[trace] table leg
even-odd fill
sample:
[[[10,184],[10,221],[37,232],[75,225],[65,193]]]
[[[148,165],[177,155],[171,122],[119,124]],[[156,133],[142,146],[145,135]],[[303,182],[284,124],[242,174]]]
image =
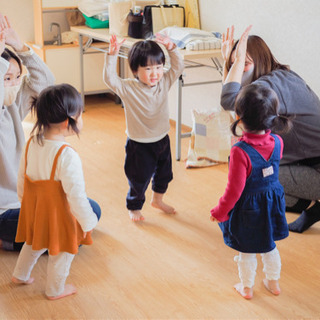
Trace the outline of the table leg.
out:
[[[183,77],[181,74],[178,80],[178,100],[176,114],[176,160],[178,160],[179,161],[181,157],[181,122],[182,102],[182,91],[183,81]]]
[[[84,91],[84,72],[83,53],[83,38],[82,34],[79,33],[79,38],[80,62],[80,86],[81,96],[83,103],[85,102]]]

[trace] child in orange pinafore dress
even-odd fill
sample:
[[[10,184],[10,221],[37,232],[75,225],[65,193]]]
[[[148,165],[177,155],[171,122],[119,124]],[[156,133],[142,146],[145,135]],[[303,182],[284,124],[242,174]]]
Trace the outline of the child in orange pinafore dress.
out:
[[[18,178],[18,196],[21,203],[21,208],[17,230],[16,241],[25,242],[23,246],[13,273],[12,282],[19,284],[31,284],[34,279],[30,277],[31,272],[39,257],[48,250],[47,283],[45,293],[48,299],[54,300],[76,293],[76,288],[70,284],[65,284],[73,258],[78,251],[79,244],[92,244],[91,231],[96,225],[101,214],[100,208],[98,204],[86,196],[81,161],[78,155],[70,145],[65,142],[65,137],[79,133],[82,128],[82,118],[83,102],[77,90],[68,84],[51,86],[41,92],[38,98],[33,99],[31,109],[37,116],[37,121],[32,131],[33,135],[27,143],[24,155],[21,160]]]

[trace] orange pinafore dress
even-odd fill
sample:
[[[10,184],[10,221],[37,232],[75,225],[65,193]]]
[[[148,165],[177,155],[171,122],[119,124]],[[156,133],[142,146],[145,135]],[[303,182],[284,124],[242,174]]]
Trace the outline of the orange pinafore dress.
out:
[[[70,147],[66,145],[61,146],[56,155],[53,163],[50,180],[33,180],[28,177],[26,173],[27,165],[27,156],[30,143],[32,138],[30,138],[26,146],[25,155],[25,167],[24,190],[17,229],[16,242],[26,242],[26,244],[31,245],[33,250],[39,250],[47,248],[50,255],[56,255],[62,252],[67,252],[73,254],[77,254],[80,243],[88,245],[92,244],[91,232],[87,232],[85,237],[80,225],[76,219],[71,213],[69,204],[61,182],[54,180],[55,173],[58,159],[65,147]]]

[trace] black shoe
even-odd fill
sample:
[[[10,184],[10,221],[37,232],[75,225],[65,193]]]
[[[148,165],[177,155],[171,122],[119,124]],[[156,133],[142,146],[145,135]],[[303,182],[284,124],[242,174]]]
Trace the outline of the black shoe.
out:
[[[286,212],[297,213],[302,213],[302,211],[306,210],[311,203],[311,200],[303,199],[299,199],[295,205],[291,207],[287,207],[285,208]]]
[[[298,219],[297,219],[293,222],[289,224],[288,225],[290,231],[295,232],[302,233],[306,230],[310,228],[313,224],[319,221],[320,221],[320,204],[317,200],[316,202],[313,206],[306,210],[302,212]]]

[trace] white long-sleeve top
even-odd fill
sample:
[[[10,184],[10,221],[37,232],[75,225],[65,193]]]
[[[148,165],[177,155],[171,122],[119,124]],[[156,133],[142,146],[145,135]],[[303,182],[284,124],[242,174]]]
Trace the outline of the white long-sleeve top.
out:
[[[71,212],[75,217],[81,226],[82,230],[85,232],[92,230],[96,225],[98,221],[96,215],[93,211],[87,198],[81,160],[76,151],[70,147],[66,147],[62,152],[58,159],[54,180],[60,180],[70,206]],[[33,180],[46,180],[50,179],[51,172],[54,160],[57,153],[61,146],[68,143],[59,141],[45,140],[43,146],[39,145],[34,137],[29,146],[27,161],[27,169],[26,174]],[[17,191],[19,200],[21,202],[24,191],[25,154],[25,147],[21,157],[18,175]]]
[[[4,96],[4,77],[9,67],[9,62],[0,56],[0,214],[10,209],[20,208],[20,203],[17,196],[17,174],[22,150],[25,143],[25,137],[22,125],[22,121],[30,111],[30,105],[31,97],[36,96],[45,88],[54,84],[54,77],[52,73],[46,65],[37,54],[36,55],[30,47],[29,51],[17,53],[23,64],[27,70],[27,74],[23,77],[20,89],[15,102],[10,106],[3,106]]]
[[[160,140],[170,131],[168,97],[168,91],[172,85],[182,73],[184,66],[183,60],[177,48],[168,52],[169,54],[171,67],[163,76],[156,86],[150,87],[136,79],[123,79],[118,76],[117,71],[117,55],[110,55],[106,54],[106,57],[103,74],[104,81],[121,99],[125,110],[126,118],[126,133],[129,138],[135,141],[145,143],[155,142]]]

